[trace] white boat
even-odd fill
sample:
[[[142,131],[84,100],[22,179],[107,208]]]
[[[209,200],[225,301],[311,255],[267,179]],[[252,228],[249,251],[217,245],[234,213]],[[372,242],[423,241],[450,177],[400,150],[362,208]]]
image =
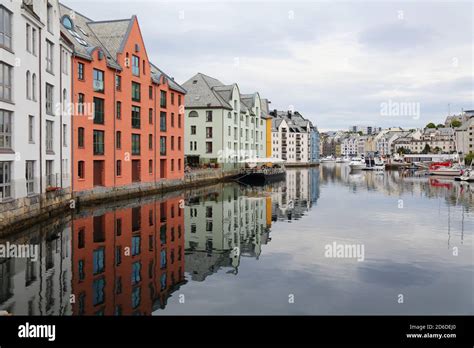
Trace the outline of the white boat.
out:
[[[464,170],[460,176],[455,178],[455,180],[457,180],[467,182],[474,182],[474,171],[472,168],[472,163],[470,168]]]
[[[449,176],[460,176],[462,173],[462,169],[460,165],[458,164],[454,164],[450,162],[436,162],[432,164],[429,167],[428,171],[430,175]]]
[[[326,162],[334,162],[335,160],[333,156],[328,156],[323,158],[319,161],[323,163]]]
[[[349,163],[351,160],[347,157],[340,157],[336,158],[336,163]]]
[[[349,164],[349,166],[351,169],[352,170],[361,170],[365,168],[366,166],[365,162],[363,159],[356,157],[354,158],[353,158]]]

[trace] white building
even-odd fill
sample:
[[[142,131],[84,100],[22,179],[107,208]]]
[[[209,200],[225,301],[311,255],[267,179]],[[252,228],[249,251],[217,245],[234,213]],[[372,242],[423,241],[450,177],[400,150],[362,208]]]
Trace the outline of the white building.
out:
[[[305,119],[302,115],[297,112],[287,112],[275,110],[269,113],[272,117],[272,139],[271,143],[272,149],[272,157],[278,158],[286,161],[287,164],[306,164],[310,163],[311,144],[311,134],[313,126],[310,121]]]
[[[474,152],[474,116],[473,116],[463,123],[459,128],[455,129],[455,137],[456,141],[457,151],[463,159],[469,152]]]
[[[71,49],[67,39],[61,38],[58,0],[19,1],[2,1],[0,8],[0,186],[0,198],[3,202],[23,200],[21,205],[30,206],[30,197],[35,197],[52,189],[62,188],[66,189],[70,187],[70,115],[68,108],[71,91]]]
[[[261,99],[258,93],[248,94],[241,94],[237,84],[225,85],[217,79],[198,73],[183,84],[187,92],[185,99],[185,155],[188,164],[219,163],[220,166],[232,168],[236,167],[238,162],[253,157],[265,157],[266,129],[265,116],[262,112]]]

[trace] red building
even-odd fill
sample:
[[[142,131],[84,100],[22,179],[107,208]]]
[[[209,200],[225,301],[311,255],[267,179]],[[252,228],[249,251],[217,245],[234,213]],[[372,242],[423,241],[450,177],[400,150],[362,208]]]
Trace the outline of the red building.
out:
[[[75,297],[73,308],[73,315],[150,315],[155,309],[164,308],[169,295],[185,282],[184,273],[184,215],[179,206],[182,196],[178,196],[164,201],[152,201],[137,207],[111,211],[99,216],[92,216],[76,219],[72,222],[73,239],[72,244],[72,293]]]
[[[93,189],[96,186],[111,188],[139,182],[150,184],[161,180],[180,179],[184,178],[184,158],[183,143],[184,131],[183,117],[184,107],[179,108],[184,102],[185,90],[149,61],[146,49],[136,16],[129,19],[110,21],[94,21],[76,12],[71,16],[72,10],[61,4],[61,30],[74,44],[72,101],[75,104],[72,123],[72,187],[75,192]]]

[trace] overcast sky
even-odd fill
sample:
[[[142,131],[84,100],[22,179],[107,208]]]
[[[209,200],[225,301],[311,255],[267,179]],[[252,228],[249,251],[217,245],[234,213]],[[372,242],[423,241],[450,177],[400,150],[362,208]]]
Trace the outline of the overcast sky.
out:
[[[270,99],[272,109],[295,109],[310,119],[322,130],[346,129],[351,125],[361,124],[410,127],[423,126],[430,121],[441,123],[448,113],[448,103],[452,113],[459,113],[463,109],[474,109],[473,58],[474,2],[442,2],[422,1],[411,3],[406,2],[326,1],[184,1],[62,0],[65,4],[95,20],[122,19],[137,14],[150,59],[181,84],[199,71],[229,84],[237,81],[242,93],[259,92],[261,96]],[[397,102],[414,107],[402,115],[396,114]],[[390,102],[392,112],[385,114],[380,110]]]

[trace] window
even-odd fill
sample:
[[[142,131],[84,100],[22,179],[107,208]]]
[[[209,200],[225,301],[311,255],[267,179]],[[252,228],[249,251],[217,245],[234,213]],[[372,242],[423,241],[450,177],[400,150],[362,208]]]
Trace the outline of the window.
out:
[[[12,147],[12,112],[0,109],[0,149],[11,149]]]
[[[78,176],[80,179],[84,179],[85,177],[85,162],[83,161],[79,161],[78,164]]]
[[[48,3],[47,6],[47,29],[51,34],[53,31],[53,7],[52,5]]]
[[[93,101],[94,105],[94,123],[97,124],[104,124],[104,99],[94,97]]]
[[[115,87],[117,91],[121,91],[121,87],[122,83],[121,80],[121,76],[119,75],[115,75]]]
[[[140,61],[138,56],[132,55],[132,71],[133,75],[138,76],[140,76]]]
[[[54,117],[53,108],[53,101],[54,87],[51,85],[47,83],[46,86],[46,113],[49,115],[53,115]]]
[[[122,174],[122,162],[121,160],[117,160],[116,165],[116,174],[117,176],[121,176]]]
[[[0,200],[11,197],[11,162],[0,162]]]
[[[206,142],[206,153],[212,153],[213,149],[212,151],[212,142]]]
[[[27,71],[26,74],[26,98],[29,100],[31,100],[31,76],[30,71]]]
[[[116,134],[116,149],[121,149],[121,131],[117,131]]]
[[[171,127],[174,127],[175,125],[175,114],[173,113],[171,113]]]
[[[94,130],[93,135],[93,149],[94,155],[104,155],[104,132],[102,131]]]
[[[178,106],[181,106],[181,95],[178,95]]]
[[[166,112],[160,112],[160,131],[166,131]]]
[[[10,49],[12,48],[12,13],[2,6],[0,6],[0,47],[4,47]]]
[[[54,125],[53,121],[46,121],[46,151],[51,153],[54,149],[53,140],[53,131]]]
[[[206,122],[212,122],[212,111],[206,111]]]
[[[27,51],[31,53],[31,28],[30,24],[27,23],[26,26],[26,47]]]
[[[132,83],[132,99],[133,101],[137,101],[139,102],[141,98],[140,95],[140,87],[141,87],[139,83],[133,82]]]
[[[50,72],[48,73],[53,73],[53,64],[54,48],[54,44],[51,42],[50,41],[46,40],[46,71]]]
[[[34,73],[33,72],[32,79],[32,86],[31,90],[32,94],[32,100],[34,101],[38,100],[36,98],[37,81],[36,78],[36,74]]]
[[[116,104],[116,117],[117,119],[121,119],[121,115],[122,107],[121,109],[122,103],[119,101],[117,101]]]
[[[0,99],[7,101],[12,101],[12,74],[13,70],[12,67],[2,62],[0,62]]]
[[[149,99],[153,99],[153,87],[151,86],[149,86]]]
[[[69,60],[68,53],[64,50],[62,50],[62,56],[61,54],[62,62],[62,72],[66,75],[68,75],[68,64]]]
[[[166,137],[162,136],[160,138],[160,155],[166,155]]]
[[[212,138],[212,127],[206,127],[206,138]]]
[[[140,155],[140,134],[132,134],[132,155]]]
[[[149,150],[152,150],[153,148],[153,135],[151,134],[149,134]]]
[[[26,161],[26,168],[25,175],[27,191],[27,194],[31,194],[34,193],[34,161]]]
[[[191,111],[188,116],[191,117],[198,117],[198,113],[195,111]]]
[[[138,307],[140,305],[141,301],[141,287],[134,287],[132,291],[132,308],[134,309]]]
[[[178,171],[181,171],[181,159],[178,159]],[[180,227],[179,225],[178,227]]]
[[[28,118],[28,140],[30,143],[34,143],[34,116],[31,116],[31,114]]]
[[[174,159],[171,159],[171,171],[174,171]]]
[[[83,127],[79,127],[78,130],[78,147],[80,148],[84,148],[84,135],[85,129]]]
[[[181,128],[181,114],[178,114],[178,128]]]
[[[153,174],[153,161],[151,160],[149,160],[149,174]]]
[[[65,124],[63,124],[63,147],[67,147],[67,125]]]
[[[131,122],[132,128],[139,129],[140,127],[140,107],[136,106],[132,106],[132,111]]]
[[[146,72],[146,64],[144,59],[142,62],[142,67],[143,73],[145,76]]]
[[[141,262],[139,261],[137,261],[132,264],[132,285],[134,285],[141,281],[141,274],[140,276],[141,270]]]
[[[151,107],[149,110],[149,124],[153,124],[153,110]]]
[[[78,63],[78,79],[80,80],[84,80],[84,64],[82,63]]]
[[[165,108],[166,108],[167,104],[166,102],[167,96],[167,95],[166,91],[160,91],[160,107]]]
[[[141,238],[140,236],[132,236],[132,256],[135,256],[140,254],[140,250]]]
[[[36,42],[37,32],[35,28],[32,28],[32,54],[36,56]],[[0,35],[1,37],[1,33]],[[1,38],[0,40],[1,41]],[[1,43],[0,44],[1,46]]]
[[[191,135],[195,135],[196,133],[196,126],[194,125],[195,126],[191,126]]]
[[[77,105],[78,110],[78,114],[83,115],[84,113],[84,101],[85,97],[84,94],[80,93],[78,95],[78,107]]]
[[[93,86],[94,92],[104,92],[104,72],[100,70],[96,69],[94,69],[93,72]]]
[[[178,137],[178,150],[181,150],[181,137]]]
[[[174,148],[174,136],[171,136],[171,149],[173,152]]]

